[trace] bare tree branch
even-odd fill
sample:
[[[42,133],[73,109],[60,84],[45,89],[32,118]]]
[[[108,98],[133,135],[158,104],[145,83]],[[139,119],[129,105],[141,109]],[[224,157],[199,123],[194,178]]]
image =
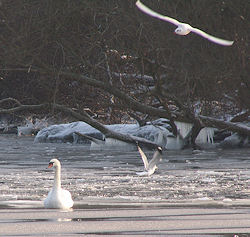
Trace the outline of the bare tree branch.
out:
[[[90,117],[85,111],[81,111],[81,113],[79,113],[65,106],[57,104],[42,104],[38,105],[20,105],[16,107],[9,109],[0,109],[0,114],[3,113],[3,114],[23,111],[38,110],[48,108],[52,109],[53,108],[56,110],[61,111],[77,119],[78,120],[85,122],[91,126],[95,128],[105,135],[107,137],[112,138],[123,141],[129,143],[135,144],[137,142],[146,146],[151,149],[154,148],[158,147],[159,145],[152,142],[146,139],[126,134],[119,133],[111,130],[109,129],[104,125],[103,125],[96,120]]]
[[[14,102],[18,105],[21,106],[21,104],[17,99],[11,98],[7,98],[0,100],[0,104],[7,102]]]
[[[230,122],[228,122],[213,118],[207,116],[199,115],[198,117],[200,118],[203,123],[207,126],[215,127],[228,130],[234,132],[236,132],[240,134],[244,134],[250,136],[250,127],[242,125],[243,124],[238,124]]]
[[[121,91],[113,86],[111,87],[110,85],[103,82],[86,76],[81,74],[81,75],[73,73],[67,72],[60,72],[61,76],[63,76],[69,79],[72,79],[84,81],[87,84],[91,86],[98,87],[115,96],[120,99],[121,99],[122,102],[126,104],[126,107],[143,113],[161,117],[167,118],[171,115],[165,110],[163,109],[153,108],[155,107],[145,105],[139,102],[130,96]]]

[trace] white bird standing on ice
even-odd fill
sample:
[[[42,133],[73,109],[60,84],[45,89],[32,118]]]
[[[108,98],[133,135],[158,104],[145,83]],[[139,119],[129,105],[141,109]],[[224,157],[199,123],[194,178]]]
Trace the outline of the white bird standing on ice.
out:
[[[147,14],[151,16],[171,23],[177,26],[175,33],[179,35],[186,35],[192,32],[197,34],[214,43],[224,46],[231,46],[234,42],[235,41],[230,41],[218,38],[208,34],[204,32],[197,28],[194,28],[188,24],[180,22],[175,19],[171,18],[167,16],[164,16],[156,12],[155,12],[143,4],[138,0],[136,3],[136,6],[142,11]]]
[[[60,161],[56,159],[51,159],[53,160],[50,160],[48,168],[54,167],[55,168],[55,172],[54,183],[52,190],[51,189],[47,197],[44,201],[44,204],[45,208],[50,208],[67,209],[71,208],[73,205],[73,201],[70,192],[61,188],[61,166]]]
[[[152,159],[151,159],[149,163],[148,160],[145,154],[139,146],[140,145],[137,145],[138,149],[139,152],[143,161],[144,165],[144,168],[145,170],[146,171],[137,173],[137,174],[141,176],[144,175],[148,175],[148,176],[152,175],[155,171],[157,167],[157,165],[162,159],[162,149],[161,147],[157,147],[157,149],[154,154]]]

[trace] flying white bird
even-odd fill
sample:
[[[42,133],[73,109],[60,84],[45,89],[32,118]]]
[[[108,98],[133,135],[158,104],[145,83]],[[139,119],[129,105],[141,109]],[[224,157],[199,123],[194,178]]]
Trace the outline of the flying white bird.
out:
[[[197,28],[194,28],[188,24],[180,22],[173,18],[167,17],[169,16],[164,16],[156,12],[155,12],[143,4],[138,0],[136,3],[136,6],[143,12],[151,16],[159,19],[165,21],[169,22],[177,26],[175,33],[179,35],[186,35],[190,33],[191,32],[195,33],[203,37],[208,40],[220,45],[225,46],[231,46],[234,42],[235,41],[230,41],[218,38],[208,34],[204,32]]]
[[[137,145],[138,149],[139,152],[143,161],[144,165],[144,168],[145,170],[146,171],[137,173],[137,174],[141,176],[144,175],[148,175],[148,176],[152,175],[155,171],[157,167],[157,165],[162,159],[162,149],[161,147],[157,147],[157,149],[154,154],[152,159],[151,159],[149,163],[148,160],[145,154],[139,146],[140,145]]]

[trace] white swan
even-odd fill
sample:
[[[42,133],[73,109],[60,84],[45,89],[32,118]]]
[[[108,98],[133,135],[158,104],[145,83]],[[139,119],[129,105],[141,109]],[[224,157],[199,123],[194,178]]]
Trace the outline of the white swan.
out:
[[[143,4],[138,0],[136,3],[136,5],[140,10],[149,15],[153,17],[157,18],[161,20],[166,21],[173,24],[177,26],[175,33],[179,35],[186,35],[190,33],[191,32],[195,33],[212,42],[223,46],[231,46],[234,42],[235,41],[230,41],[218,38],[208,34],[201,30],[193,27],[188,24],[180,22],[173,18],[167,17],[169,16],[164,16],[156,12],[155,12]]]
[[[48,195],[44,201],[44,207],[47,208],[70,209],[73,205],[73,201],[70,192],[61,188],[61,166],[60,161],[56,159],[51,159],[53,160],[50,160],[48,168],[54,167],[55,168],[55,172],[54,181],[53,187],[48,194]]]
[[[137,145],[138,149],[139,152],[143,161],[144,165],[145,172],[138,172],[137,174],[141,176],[146,175],[150,176],[151,175],[154,173],[157,167],[157,165],[162,159],[162,149],[161,147],[157,147],[157,149],[154,154],[152,159],[151,159],[149,163],[148,160],[145,154],[142,150],[139,145]]]

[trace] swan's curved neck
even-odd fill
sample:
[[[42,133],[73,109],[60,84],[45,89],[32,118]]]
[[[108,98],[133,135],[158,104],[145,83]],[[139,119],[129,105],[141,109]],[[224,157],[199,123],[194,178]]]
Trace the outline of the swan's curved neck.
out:
[[[53,188],[57,189],[61,188],[61,167],[59,166],[57,166],[55,170],[55,172],[54,183]]]

